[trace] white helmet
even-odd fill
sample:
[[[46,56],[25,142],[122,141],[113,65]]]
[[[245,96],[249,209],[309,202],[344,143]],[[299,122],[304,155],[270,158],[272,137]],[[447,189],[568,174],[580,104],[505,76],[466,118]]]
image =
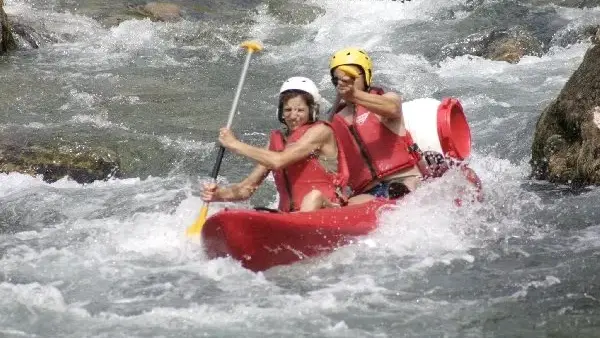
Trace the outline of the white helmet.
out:
[[[313,122],[317,120],[319,112],[319,103],[321,99],[318,88],[313,81],[308,78],[304,77],[291,77],[284,82],[281,87],[279,93],[280,95],[287,91],[293,90],[297,90],[305,92],[311,95],[314,102],[314,106],[310,107],[310,120]],[[284,123],[283,114],[283,102],[279,101],[279,106],[277,112],[277,116],[280,122]]]

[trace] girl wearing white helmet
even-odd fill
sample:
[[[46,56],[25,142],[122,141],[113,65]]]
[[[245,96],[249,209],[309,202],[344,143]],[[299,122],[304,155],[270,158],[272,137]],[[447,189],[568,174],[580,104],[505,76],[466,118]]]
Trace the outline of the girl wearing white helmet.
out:
[[[219,142],[228,150],[256,161],[257,165],[251,174],[240,182],[227,187],[218,187],[214,184],[205,184],[202,196],[204,201],[234,201],[249,199],[269,173],[273,172],[276,186],[280,196],[279,211],[312,211],[317,209],[342,205],[347,201],[342,193],[347,182],[348,174],[345,156],[338,147],[337,139],[332,129],[326,122],[318,121],[320,94],[314,82],[304,77],[292,77],[285,81],[280,89],[277,119],[285,125],[285,133],[278,130],[272,131],[268,146],[264,149],[240,142],[228,128],[220,129]]]

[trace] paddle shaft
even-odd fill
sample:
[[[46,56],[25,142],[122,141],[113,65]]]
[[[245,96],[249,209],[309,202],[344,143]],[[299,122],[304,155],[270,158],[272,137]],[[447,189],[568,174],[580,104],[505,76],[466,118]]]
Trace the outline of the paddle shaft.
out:
[[[261,50],[262,48],[259,43],[252,41],[247,41],[242,44],[242,47],[247,48],[248,52],[245,60],[236,91],[226,126],[227,128],[231,127],[234,115],[237,110],[239,99],[250,61],[253,52]],[[196,236],[201,233],[208,214],[208,210],[209,202],[204,202],[200,212],[200,214],[193,225],[187,228],[186,233],[189,236]],[[216,182],[223,157],[226,149],[221,145],[219,149],[216,161],[211,174],[212,183]]]
[[[228,129],[231,127],[235,113],[237,109],[241,92],[249,66],[250,60],[251,60],[252,50],[250,50],[247,54],[241,75],[238,84],[233,103],[231,109],[229,113],[228,120],[226,126]],[[224,154],[226,149],[221,145],[218,152],[216,161],[211,174],[211,178],[213,179],[213,183],[217,179],[220,168]]]

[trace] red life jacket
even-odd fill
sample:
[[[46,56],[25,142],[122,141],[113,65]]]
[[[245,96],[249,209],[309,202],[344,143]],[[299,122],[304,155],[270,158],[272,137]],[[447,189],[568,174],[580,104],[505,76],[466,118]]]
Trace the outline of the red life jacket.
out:
[[[345,156],[339,142],[336,136],[336,141],[338,149],[337,159],[338,163],[337,173],[328,173],[319,161],[318,154],[312,154],[305,158],[289,165],[285,168],[273,171],[276,187],[280,197],[279,210],[286,212],[299,210],[303,199],[311,190],[315,189],[321,191],[326,198],[334,203],[341,203],[345,202],[342,194],[348,178],[348,169]],[[286,140],[280,130],[275,130],[271,132],[269,149],[273,151],[283,151],[287,143],[295,142],[301,138],[309,128],[319,123],[323,123],[331,127],[327,122],[319,121],[314,123],[305,125],[293,131]]]
[[[334,115],[331,124],[342,145],[343,150],[347,156],[347,160],[350,173],[348,184],[355,194],[360,193],[373,181],[415,166],[420,160],[419,154],[411,149],[415,144],[407,130],[405,136],[400,136],[387,128],[376,115],[370,112],[364,107],[357,105],[352,125],[349,126],[341,116]],[[369,93],[383,96],[383,90],[379,88],[372,88]]]

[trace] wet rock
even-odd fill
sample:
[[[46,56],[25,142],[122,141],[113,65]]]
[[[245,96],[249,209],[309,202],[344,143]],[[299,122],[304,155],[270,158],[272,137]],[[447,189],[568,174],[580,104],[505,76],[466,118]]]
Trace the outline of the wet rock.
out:
[[[452,30],[461,34],[462,38],[454,39],[454,43],[444,47],[445,54],[441,53],[442,57],[462,55],[471,53],[460,54],[460,49],[475,49],[482,51],[490,47],[490,43],[499,39],[513,39],[515,47],[508,48],[516,50],[508,53],[512,55],[519,54],[518,50],[527,50],[524,55],[536,55],[539,48],[543,54],[551,47],[551,42],[556,33],[568,25],[569,21],[562,16],[555,7],[532,7],[520,2],[512,1],[508,4],[504,1],[486,1],[476,5],[469,15],[455,24]],[[514,56],[504,58],[515,60]],[[484,52],[474,55],[483,56]]]
[[[543,52],[543,48],[542,43],[538,40],[528,31],[522,27],[517,26],[505,31],[496,32],[492,35],[492,39],[486,47],[482,56],[485,58],[497,61],[506,61],[510,63],[517,63],[522,57],[526,55],[541,56]]]
[[[532,177],[559,183],[569,183],[575,185],[600,184],[600,85],[600,45],[596,44],[588,50],[581,64],[568,81],[555,101],[543,111],[537,123],[532,146],[532,158],[530,162],[532,169]]]
[[[481,6],[484,2],[484,0],[468,0],[463,4],[461,9],[468,12],[472,11]]]
[[[498,30],[505,30],[513,26],[520,25],[526,25],[531,22],[534,16],[543,15],[547,20],[549,12],[538,13],[532,12],[530,8],[520,3],[513,3],[509,5],[504,2],[486,2],[474,7],[467,17],[459,22],[455,27],[457,31],[474,33],[477,31],[489,30],[493,29]]]
[[[500,60],[513,63],[519,62],[524,55],[540,56],[547,52],[553,46],[560,45],[565,46],[573,43],[577,43],[589,38],[590,34],[579,27],[573,27],[568,19],[563,16],[555,6],[531,6],[528,1],[478,1],[466,1],[464,5],[459,5],[455,8],[462,12],[467,12],[467,16],[458,20],[454,23],[450,23],[452,34],[427,37],[424,43],[427,47],[416,47],[425,57],[434,62],[439,62],[447,58],[465,55],[472,55],[494,60]]]
[[[47,44],[53,43],[57,43],[61,41],[59,38],[47,32],[42,31],[35,28],[28,23],[23,22],[15,21],[12,26],[14,35],[18,45],[18,49],[36,49]],[[64,40],[65,36],[62,37]]]
[[[468,54],[478,56],[497,61],[506,61],[512,63],[516,63],[525,55],[531,55],[540,56],[543,52],[543,46],[541,42],[533,36],[531,32],[520,26],[516,26],[506,30],[490,30],[480,33],[473,34],[461,41],[444,46],[441,50],[442,58],[449,57],[454,57]]]
[[[591,38],[592,43],[596,44],[600,44],[600,26],[599,26],[596,31],[596,32]]]
[[[120,177],[119,161],[115,153],[105,148],[91,148],[79,146],[71,146],[49,147],[38,145],[19,145],[6,142],[0,145],[0,172],[4,173],[17,172],[32,175],[42,175],[44,180],[48,182],[54,182],[66,176],[80,183],[90,183],[97,180],[104,180],[114,177]]]
[[[128,20],[145,18],[146,17],[133,11],[130,11],[126,13],[103,13],[99,14],[94,18],[104,27],[108,28],[117,26],[123,22]]]
[[[582,25],[584,26],[575,27],[563,30],[556,33],[552,40],[551,44],[556,46],[567,47],[585,40],[589,40],[593,42],[593,43],[597,43],[598,35],[599,30],[600,32],[600,25]]]
[[[550,5],[554,5],[563,7],[580,8],[591,8],[600,6],[600,0],[532,0],[530,4],[537,6]]]
[[[4,10],[4,0],[0,0],[0,55],[17,48],[16,42],[12,34],[11,27],[9,22],[8,17]]]
[[[0,9],[0,21],[2,21],[2,28],[0,28],[0,32],[2,33],[2,51],[20,49],[18,50],[35,49],[47,43],[54,43],[59,42],[59,38],[54,36],[50,33],[45,31],[44,27],[44,23],[39,22],[16,15],[9,16]],[[5,41],[8,41],[9,48],[3,48],[6,46]]]
[[[451,58],[459,56],[466,55],[482,56],[485,47],[488,43],[488,37],[491,32],[487,32],[481,33],[472,34],[461,40],[456,42],[445,45],[441,48],[440,53],[441,55],[436,59],[444,59],[449,57]]]
[[[292,24],[307,24],[312,22],[325,13],[323,8],[313,5],[295,2],[288,0],[270,0],[267,7],[268,13],[282,22]]]
[[[144,5],[130,6],[129,7],[130,10],[144,17],[147,17],[154,21],[176,22],[182,18],[182,11],[180,6],[176,4],[171,3],[155,2],[151,2]]]

